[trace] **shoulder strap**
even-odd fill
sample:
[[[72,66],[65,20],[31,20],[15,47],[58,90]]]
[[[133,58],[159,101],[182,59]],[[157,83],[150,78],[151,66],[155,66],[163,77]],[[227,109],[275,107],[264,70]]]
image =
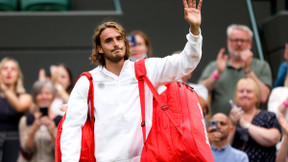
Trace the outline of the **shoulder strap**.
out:
[[[75,84],[77,83],[77,82],[81,77],[82,76],[86,76],[89,81],[90,86],[89,87],[87,100],[88,108],[88,114],[91,124],[92,129],[94,130],[94,91],[93,82],[93,78],[91,74],[92,73],[87,72],[83,72],[79,77],[77,80]]]
[[[159,104],[163,106],[161,106],[162,111],[166,114],[173,124],[176,126],[176,122],[174,120],[170,111],[166,111],[169,110],[169,106],[168,105],[164,103],[156,89],[151,82],[147,76],[147,73],[145,65],[145,61],[146,57],[138,60],[134,63],[135,73],[136,77],[138,81],[139,92],[141,109],[142,120],[141,124],[143,137],[144,145],[146,142],[146,135],[145,116],[145,91],[144,82],[145,82],[151,91],[153,95]],[[182,135],[182,131],[178,129],[180,132]]]

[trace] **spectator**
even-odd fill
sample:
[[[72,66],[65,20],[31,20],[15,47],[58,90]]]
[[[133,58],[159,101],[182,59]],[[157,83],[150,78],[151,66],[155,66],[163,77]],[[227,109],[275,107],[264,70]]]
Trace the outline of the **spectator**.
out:
[[[1,60],[0,65],[0,161],[5,162],[15,162],[17,159],[20,146],[19,143],[18,124],[21,117],[26,111],[30,106],[32,102],[31,96],[29,94],[25,93],[25,89],[23,85],[23,75],[20,68],[19,64],[16,60],[11,58],[6,57]]]
[[[39,80],[51,80],[53,84],[57,91],[55,99],[54,99],[51,107],[53,112],[63,116],[64,114],[64,112],[60,110],[61,105],[66,104],[67,104],[69,97],[73,87],[73,76],[71,70],[64,64],[60,64],[56,65],[52,65],[50,68],[50,75],[51,76],[47,77],[46,76],[44,69],[40,69],[39,74]]]
[[[50,81],[36,81],[33,86],[31,92],[34,103],[34,108],[32,113],[29,113],[22,117],[19,124],[20,138],[21,147],[18,162],[25,162],[29,161],[30,162],[50,162],[54,161],[55,141],[57,129],[57,126],[62,117],[51,111],[51,105],[54,98],[56,94],[56,91]]]
[[[281,113],[279,115],[279,122],[281,126],[283,133],[283,137],[281,145],[279,151],[277,153],[276,162],[287,162],[288,160],[288,138],[287,140],[288,136],[288,126],[287,119],[285,122],[285,119]]]
[[[95,127],[94,131],[95,135],[95,157],[97,161],[140,161],[143,144],[141,125],[141,117],[139,91],[133,62],[129,61],[130,46],[126,37],[126,33],[122,26],[114,22],[104,22],[95,30],[92,54],[90,58],[95,65],[100,65],[90,71],[93,77],[94,87]],[[200,0],[197,8],[196,0],[190,1],[183,0],[184,10],[184,17],[190,26],[190,30],[187,36],[187,43],[183,51],[180,55],[174,55],[161,58],[149,58],[145,60],[147,76],[155,87],[171,82],[177,81],[183,76],[188,74],[194,70],[198,64],[201,58],[202,38],[200,31],[201,17],[201,10],[202,0]],[[62,161],[79,161],[81,141],[81,127],[87,119],[87,95],[89,82],[86,77],[81,77],[77,82],[73,89],[68,102],[68,107],[65,120],[63,124],[63,130],[61,138]],[[145,96],[146,116],[145,125],[148,135],[152,125],[152,108],[153,96],[148,87],[145,91]]]
[[[238,25],[232,24],[227,29],[227,45],[229,52],[229,56],[225,53],[225,49],[221,48],[219,52],[216,60],[208,64],[202,73],[199,80],[201,84],[205,85],[211,94],[211,105],[212,115],[218,112],[222,112],[228,115],[230,111],[229,101],[232,97],[234,93],[235,86],[238,80],[242,78],[247,77],[252,78],[257,84],[260,90],[260,99],[261,103],[265,103],[268,98],[270,92],[270,88],[272,84],[272,80],[271,71],[269,66],[267,62],[258,60],[260,59],[253,58],[253,53],[251,52],[253,32],[246,26],[242,25]]]
[[[276,155],[276,145],[279,141],[281,136],[281,128],[276,117],[274,113],[264,110],[259,110],[260,98],[260,92],[257,83],[251,78],[243,78],[238,81],[235,91],[235,95],[234,99],[237,105],[232,107],[230,114],[230,118],[232,122],[236,127],[235,134],[231,136],[233,140],[232,146],[238,149],[246,152],[249,158],[249,161],[266,161],[268,162],[275,161]]]
[[[133,61],[134,61],[143,57],[148,57],[148,58],[152,56],[152,48],[151,43],[147,35],[143,32],[138,30],[134,30],[129,33],[130,38],[135,37],[132,39],[136,39],[133,41],[134,40],[129,40],[131,45],[131,49],[130,60]]]
[[[285,44],[285,48],[284,57],[285,61],[281,64],[279,68],[277,77],[273,85],[273,88],[280,86],[288,85],[287,73],[287,69],[288,55],[288,43]]]
[[[280,74],[283,69],[280,68],[279,71],[278,78],[278,79],[282,77],[279,77],[279,76],[284,75],[284,77],[286,77],[285,81],[281,82],[286,84],[283,85],[285,86],[280,86],[280,85],[273,88],[269,97],[268,104],[268,111],[274,112],[276,115],[276,117],[280,115],[278,114],[282,114],[286,120],[288,119],[288,115],[287,111],[288,105],[288,78],[286,74],[286,72],[282,74]],[[279,149],[280,146],[282,141],[280,141],[277,145],[277,149]],[[286,52],[287,58],[288,60],[288,48],[286,48]],[[285,65],[286,66],[286,62],[284,62]],[[286,69],[287,67],[285,67],[285,71]],[[278,82],[277,80],[278,84],[279,82],[279,80]],[[285,53],[284,56],[285,58]],[[283,137],[282,140],[284,139]],[[288,44],[287,45],[288,47]]]
[[[210,122],[211,120],[217,124],[216,128],[215,126],[209,126],[208,131],[208,136],[213,154],[215,162],[249,162],[247,154],[243,152],[232,147],[231,146],[229,142],[229,133],[230,135],[232,130],[233,132],[233,128],[228,117],[225,114],[221,113],[217,113],[211,118]]]

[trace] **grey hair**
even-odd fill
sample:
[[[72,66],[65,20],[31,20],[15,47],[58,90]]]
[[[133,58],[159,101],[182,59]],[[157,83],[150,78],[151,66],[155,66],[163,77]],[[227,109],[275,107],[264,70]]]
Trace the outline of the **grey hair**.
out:
[[[230,38],[230,36],[233,30],[237,29],[240,30],[247,32],[250,36],[250,40],[252,40],[253,36],[253,33],[249,27],[245,25],[236,24],[232,24],[228,26],[227,31],[227,38]]]
[[[32,98],[34,103],[36,103],[36,97],[39,93],[40,95],[40,93],[44,86],[48,86],[50,89],[53,95],[53,98],[55,98],[56,94],[56,90],[53,85],[51,81],[46,81],[46,80],[44,81],[37,81],[34,83],[32,88],[31,91]]]

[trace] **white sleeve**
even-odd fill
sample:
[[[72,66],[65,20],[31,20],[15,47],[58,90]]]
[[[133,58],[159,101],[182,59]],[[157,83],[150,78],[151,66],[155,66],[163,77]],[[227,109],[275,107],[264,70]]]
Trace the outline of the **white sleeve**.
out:
[[[281,99],[284,97],[281,97],[281,92],[276,88],[274,88],[271,93],[268,101],[268,111],[274,112],[275,113],[277,118],[278,118],[279,112],[278,108],[280,104],[281,104],[283,100]]]
[[[77,82],[73,89],[69,98],[68,104],[68,108],[66,114],[66,118],[63,124],[63,129],[61,137],[61,145],[62,161],[65,162],[78,162],[80,157],[81,142],[82,128],[87,118],[87,113],[88,109],[87,100],[89,86],[89,82],[87,78],[83,75]]]
[[[165,58],[154,58],[146,59],[145,62],[146,67],[147,71],[147,75],[153,84],[157,86],[160,84],[164,84],[168,82],[174,82],[180,79],[184,76],[192,72],[197,66],[200,61],[202,54],[202,37],[201,33],[197,36],[193,35],[190,31],[186,36],[187,40],[187,42],[184,48],[180,54],[176,54],[164,57]]]

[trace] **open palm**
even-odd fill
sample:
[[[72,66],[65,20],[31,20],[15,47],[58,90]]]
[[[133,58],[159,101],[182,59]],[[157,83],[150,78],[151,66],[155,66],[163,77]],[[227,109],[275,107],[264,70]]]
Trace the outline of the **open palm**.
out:
[[[188,0],[188,4],[187,5],[187,0],[183,0],[183,4],[185,8],[184,11],[184,17],[187,22],[193,27],[197,27],[196,28],[200,27],[201,23],[201,12],[202,0],[199,1],[198,6],[197,8],[196,1],[197,0]]]

